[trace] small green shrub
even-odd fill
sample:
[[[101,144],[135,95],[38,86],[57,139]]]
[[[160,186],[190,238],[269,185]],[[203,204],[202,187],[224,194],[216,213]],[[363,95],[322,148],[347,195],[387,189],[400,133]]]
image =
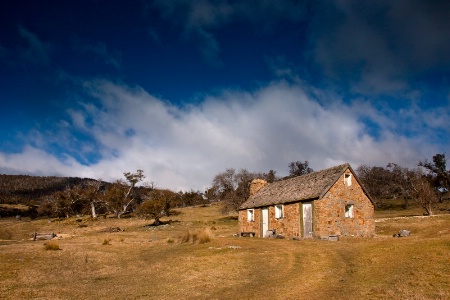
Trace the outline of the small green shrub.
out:
[[[44,249],[47,250],[61,250],[61,249],[57,243],[53,241],[51,241],[49,242],[44,244]]]
[[[172,238],[168,238],[167,241],[167,243],[172,244],[170,243],[174,243],[174,240]]]
[[[101,244],[104,245],[110,245],[110,243],[111,239],[104,239],[103,243]]]

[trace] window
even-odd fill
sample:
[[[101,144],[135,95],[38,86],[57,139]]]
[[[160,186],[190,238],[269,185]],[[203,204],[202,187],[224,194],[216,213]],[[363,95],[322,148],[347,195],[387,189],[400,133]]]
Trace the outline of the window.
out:
[[[248,222],[253,222],[254,220],[254,209],[248,209],[247,212],[247,218]]]
[[[345,174],[344,177],[344,184],[347,186],[351,186],[352,182],[351,179],[352,175],[350,174]]]
[[[282,205],[275,205],[275,218],[278,219],[283,218],[284,216],[284,206]]]
[[[354,216],[354,205],[352,204],[347,204],[345,207],[345,218],[353,218]]]

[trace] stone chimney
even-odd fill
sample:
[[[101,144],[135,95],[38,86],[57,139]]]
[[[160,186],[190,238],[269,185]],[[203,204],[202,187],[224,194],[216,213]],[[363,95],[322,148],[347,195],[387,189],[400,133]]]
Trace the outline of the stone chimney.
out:
[[[267,181],[260,179],[255,179],[251,181],[250,186],[250,192],[249,190],[250,196],[252,196],[256,193],[263,187],[266,185],[267,185]]]

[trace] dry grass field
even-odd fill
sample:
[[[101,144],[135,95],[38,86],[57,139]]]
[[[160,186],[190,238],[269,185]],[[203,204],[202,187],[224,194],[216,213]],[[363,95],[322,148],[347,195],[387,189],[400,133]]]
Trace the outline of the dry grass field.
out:
[[[220,205],[216,204],[209,207],[186,208],[178,210],[179,214],[170,217],[172,223],[157,227],[146,226],[150,221],[138,219],[104,219],[92,220],[87,217],[78,219],[20,221],[10,218],[0,219],[0,299],[417,299],[450,299],[450,214],[431,217],[402,217],[396,212],[377,213],[377,236],[371,239],[349,238],[333,241],[242,238],[232,236],[237,232],[237,217],[220,215]],[[51,241],[31,241],[33,231],[45,233],[55,233],[59,236]],[[401,229],[411,230],[412,236],[401,238],[391,237]],[[113,232],[117,227],[124,231]]]

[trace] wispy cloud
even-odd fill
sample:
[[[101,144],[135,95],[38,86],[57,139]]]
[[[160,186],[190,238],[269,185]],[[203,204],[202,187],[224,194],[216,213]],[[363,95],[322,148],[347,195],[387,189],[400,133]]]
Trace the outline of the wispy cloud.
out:
[[[450,70],[450,41],[445,33],[450,31],[450,3],[443,1],[400,1],[338,1],[326,6],[317,5],[314,18],[311,23],[311,31],[310,38],[315,46],[314,56],[323,69],[324,74],[341,83],[346,82],[354,92],[367,94],[390,93],[402,92],[417,88],[410,83],[422,80],[426,74],[438,70]]]
[[[114,68],[118,69],[120,68],[121,54],[119,51],[108,50],[104,43],[100,42],[94,45],[88,44],[83,44],[79,39],[72,39],[72,48],[76,51],[80,52],[84,54],[92,54],[103,61],[107,65],[113,66]]]
[[[27,41],[27,47],[22,49],[21,49],[20,53],[22,57],[28,61],[33,63],[45,65],[49,65],[50,61],[49,57],[50,45],[44,42],[34,33],[28,30],[27,28],[20,26],[18,31],[21,37]]]
[[[295,21],[303,19],[305,15],[307,7],[307,2],[289,1],[257,0],[232,2],[228,1],[214,1],[206,0],[196,1],[182,0],[172,1],[154,0],[153,4],[160,12],[163,17],[173,23],[184,28],[183,36],[188,39],[200,39],[199,43],[201,51],[206,61],[215,66],[220,66],[222,63],[220,55],[221,45],[213,31],[215,31],[235,20],[247,22],[250,26],[254,26],[255,32],[271,31],[276,24],[282,20]]]
[[[406,114],[393,111],[383,111],[388,117],[379,117],[380,111],[368,102],[360,100],[346,104],[337,98],[325,105],[321,105],[312,96],[308,87],[280,82],[276,82],[252,92],[228,90],[219,95],[206,97],[200,104],[180,108],[171,105],[149,94],[140,87],[132,87],[101,80],[84,83],[86,95],[97,99],[97,103],[83,104],[68,111],[70,118],[63,122],[66,129],[61,143],[77,143],[77,148],[88,156],[95,150],[99,160],[83,165],[69,153],[57,158],[41,142],[24,148],[23,153],[11,154],[0,154],[0,164],[4,170],[43,174],[63,174],[73,176],[101,178],[108,180],[116,179],[125,171],[143,169],[151,180],[157,182],[159,186],[177,189],[203,188],[209,185],[214,175],[230,167],[261,171],[276,170],[280,174],[286,174],[288,162],[307,159],[316,170],[343,162],[349,162],[356,166],[361,163],[384,165],[390,161],[413,167],[419,160],[434,154],[441,145],[427,134],[437,129],[448,131],[443,123],[437,121],[430,126],[425,124],[443,111],[416,111],[419,107],[414,107]],[[405,131],[407,127],[418,122],[428,129],[424,132]],[[76,138],[79,133],[90,136],[89,140]],[[376,123],[376,135],[369,129]],[[449,107],[444,113],[449,114]],[[63,134],[56,132],[56,136]]]
[[[18,26],[17,32],[22,41],[21,45],[8,46],[0,44],[0,61],[10,67],[14,68],[18,66],[25,67],[23,66],[31,64],[38,67],[50,67],[50,56],[52,48],[50,43],[45,42],[35,33],[23,26]]]

